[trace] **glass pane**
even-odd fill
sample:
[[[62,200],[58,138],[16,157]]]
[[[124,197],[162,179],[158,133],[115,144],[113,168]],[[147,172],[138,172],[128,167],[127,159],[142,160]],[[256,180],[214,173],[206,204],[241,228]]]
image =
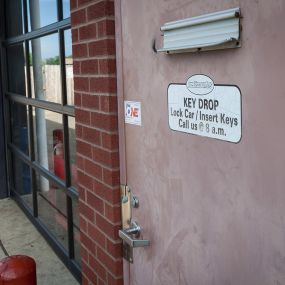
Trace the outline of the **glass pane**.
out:
[[[37,174],[37,182],[38,214],[40,219],[41,219],[48,229],[67,250],[68,246],[67,222],[66,213],[66,196],[64,192],[60,189],[56,188],[50,181],[43,177]]]
[[[73,225],[74,235],[74,243],[75,255],[75,259],[79,264],[81,263],[80,248],[80,239],[79,222],[79,216],[78,205],[78,201],[74,200],[73,201],[73,221],[74,227]]]
[[[10,102],[11,115],[12,139],[12,143],[16,146],[23,152],[28,155],[29,155],[28,137],[28,129],[27,125],[28,117],[27,107],[24,105],[18,104],[14,102]]]
[[[65,58],[66,74],[67,94],[67,104],[70,105],[74,105],[74,89],[73,70],[73,62],[72,51],[72,47],[71,30],[69,29],[64,32],[65,44]]]
[[[65,18],[69,18],[70,16],[70,0],[62,0],[63,2],[63,16],[64,20]]]
[[[13,178],[15,191],[20,195],[24,202],[32,209],[32,199],[31,182],[31,178],[30,167],[18,158],[13,155],[13,160],[14,180]]]
[[[77,187],[77,175],[76,156],[76,150],[75,131],[75,118],[73,117],[68,117],[69,135],[69,148],[70,160],[71,170],[72,186]]]
[[[28,6],[28,15],[29,31],[38,29],[53,23],[57,22],[57,5],[56,0],[29,0],[28,2],[27,0]]]
[[[81,264],[80,246],[80,232],[78,228],[74,227],[74,245],[75,261],[79,264]]]
[[[11,92],[19,94],[25,96],[26,92],[25,81],[25,57],[24,46],[22,43],[21,45],[17,45],[7,48],[8,74],[8,90]]]
[[[42,166],[50,171],[63,180],[65,179],[64,159],[63,142],[63,136],[62,115],[50,111],[37,108],[34,108],[33,113],[34,120],[35,140],[36,159]]]
[[[31,55],[32,69],[32,97],[38,99],[61,103],[61,88],[60,65],[59,52],[58,33],[32,40],[30,50],[32,51]]]
[[[12,37],[17,36],[23,34],[23,6],[22,1],[16,0],[10,0],[5,2],[6,6],[6,29],[7,37]]]

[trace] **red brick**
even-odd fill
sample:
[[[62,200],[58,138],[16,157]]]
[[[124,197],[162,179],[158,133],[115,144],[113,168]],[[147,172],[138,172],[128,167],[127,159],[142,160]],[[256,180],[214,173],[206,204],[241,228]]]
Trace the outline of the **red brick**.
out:
[[[123,278],[121,277],[116,279],[110,274],[108,274],[108,279],[107,284],[110,285],[123,285],[124,281],[123,283]]]
[[[102,167],[100,165],[96,164],[91,161],[86,159],[85,162],[85,172],[92,176],[93,177],[94,177],[100,180],[102,179]]]
[[[105,77],[102,77],[98,78],[90,78],[90,90],[91,92],[104,93],[116,93],[117,87],[117,83],[116,78]]]
[[[81,74],[80,66],[80,62],[78,61],[74,61],[73,64],[73,73],[76,77],[77,74],[77,76]]]
[[[92,150],[93,155],[92,153],[93,160],[98,161],[98,162],[103,164],[108,167],[118,167],[119,165],[119,156],[118,152],[113,152],[113,153],[99,148],[97,147],[93,147]]]
[[[90,144],[77,140],[77,144],[76,145],[77,151],[78,153],[83,155],[87,157],[91,157],[92,155],[92,148]]]
[[[77,107],[81,107],[81,94],[77,92],[75,92],[74,95],[74,100],[75,104]]]
[[[108,269],[112,274],[116,275],[120,275],[122,271],[122,265],[123,267],[122,260],[115,260],[110,257],[107,253],[99,248],[97,248],[97,254],[98,258]]]
[[[82,132],[82,138],[86,141],[94,145],[94,144],[100,146],[101,144],[101,132],[95,129],[90,128],[86,127],[83,127]]]
[[[94,60],[90,60],[82,61],[81,64],[81,73],[85,75],[87,74],[94,75],[98,74],[99,69],[98,66],[98,60],[96,59]]]
[[[90,125],[91,119],[90,121],[91,117],[90,119],[91,115],[90,112],[86,111],[76,108],[75,109],[75,115],[76,123],[78,123]]]
[[[88,92],[89,90],[89,79],[85,77],[77,77],[77,75],[74,79],[74,87],[76,91],[83,91]]]
[[[109,254],[113,256],[114,258],[118,258],[122,257],[123,253],[122,245],[121,241],[120,243],[115,243],[107,239],[106,241],[107,243],[107,248],[106,248]]]
[[[100,18],[106,16],[110,16],[114,15],[114,3],[109,1],[102,1],[100,2],[95,4],[91,6],[89,6],[87,10],[88,20],[92,20]]]
[[[94,210],[98,212],[103,212],[104,204],[102,200],[93,194],[91,192],[87,191],[87,204]]]
[[[98,24],[95,23],[79,28],[79,39],[82,40],[96,39],[97,35],[97,25]]]
[[[101,232],[100,231],[96,226],[89,223],[88,226],[88,234],[89,236],[95,243],[103,248],[107,247],[106,246],[106,240],[105,235]]]
[[[80,216],[79,220],[80,218],[80,228],[81,232],[87,233],[87,222],[83,216]]]
[[[117,96],[100,96],[100,110],[104,112],[117,112]]]
[[[102,145],[103,147],[108,149],[117,150],[119,146],[119,138],[117,134],[110,134],[102,132],[101,134],[102,140]]]
[[[120,171],[118,170],[111,170],[104,168],[103,169],[103,182],[111,186],[115,186],[119,184],[120,184]]]
[[[106,203],[105,204],[105,217],[113,223],[117,223],[121,222],[121,207],[119,206],[111,206]]]
[[[101,37],[107,36],[111,36],[115,35],[115,21],[113,20],[104,20],[99,22],[98,23],[98,36]]]
[[[113,39],[103,39],[105,40],[94,41],[96,42],[89,43],[88,47],[89,49],[89,55],[92,56],[112,55],[115,55],[115,40]]]
[[[107,276],[106,269],[92,256],[90,256],[90,258],[89,263],[92,268],[96,270],[96,274],[97,273],[99,277],[105,281],[106,281]]]
[[[76,130],[75,128],[76,138],[82,138],[82,126],[78,124],[76,124]]]
[[[88,250],[86,250],[86,248],[82,246],[80,248],[80,252],[81,258],[84,262],[88,263]]]
[[[100,59],[99,62],[99,70],[100,74],[115,74],[116,72],[116,60],[114,59]]]
[[[79,186],[76,188],[78,188],[78,192],[79,194],[80,200],[85,202],[86,200],[86,192],[84,188]]]
[[[89,3],[94,2],[94,0],[78,0],[78,5],[79,7],[85,5]]]
[[[118,120],[117,115],[111,115],[94,112],[92,112],[91,115],[91,122],[92,126],[108,131],[116,131],[118,128]]]
[[[80,9],[82,10],[72,11],[71,14],[71,24],[73,27],[77,25],[82,24],[86,22],[86,10],[84,9]]]
[[[81,58],[86,57],[88,52],[87,48],[87,44],[74,44],[72,50],[73,48],[73,56],[76,60],[76,58]]]
[[[94,270],[90,268],[87,264],[84,263],[86,262],[82,262],[82,270],[89,280],[90,283],[86,283],[89,285],[91,284],[93,285],[97,285],[97,276],[94,271]]]
[[[99,100],[98,96],[94,95],[91,95],[87,94],[89,95],[82,94],[82,106],[86,108],[93,109],[99,109]]]
[[[70,0],[70,9],[72,10],[76,8],[77,8],[77,0]]]
[[[84,274],[84,273],[83,271],[82,278],[82,285],[90,285],[89,280]]]
[[[79,36],[78,29],[74,28],[72,28],[72,40],[73,44],[77,42],[78,42]]]
[[[119,187],[115,189],[111,189],[98,181],[94,180],[93,183],[94,184],[93,189],[96,195],[100,197],[105,200],[114,205],[120,203],[120,189]]]
[[[98,285],[106,285],[105,281],[104,281],[99,278],[98,279]]]
[[[94,210],[85,204],[83,203],[79,203],[79,210],[81,215],[82,215],[90,221],[93,222],[94,220]]]
[[[81,233],[81,242],[84,246],[87,250],[88,248],[89,253],[95,254],[95,245],[93,241],[84,233]]]
[[[84,169],[84,161],[83,157],[77,154],[76,157],[76,164],[78,169]]]
[[[92,189],[93,187],[93,183],[92,178],[86,175],[82,172],[79,169],[78,171],[78,183],[83,186],[87,188],[88,189]]]
[[[118,234],[120,219],[120,206],[118,135],[117,96],[105,96],[110,94],[116,95],[117,84],[115,76],[116,72],[115,43],[114,1],[92,0],[71,0],[72,17],[73,56],[74,62],[73,68],[74,76],[76,133],[77,151],[79,206],[82,252],[82,283],[90,285],[98,284],[105,285],[114,284],[121,285],[122,267],[122,252],[121,243],[112,242],[112,240],[120,241]]]
[[[119,238],[118,233],[120,226],[118,225],[115,226],[108,221],[100,215],[98,214],[96,214],[96,224],[100,230],[102,230],[106,235],[115,240]]]

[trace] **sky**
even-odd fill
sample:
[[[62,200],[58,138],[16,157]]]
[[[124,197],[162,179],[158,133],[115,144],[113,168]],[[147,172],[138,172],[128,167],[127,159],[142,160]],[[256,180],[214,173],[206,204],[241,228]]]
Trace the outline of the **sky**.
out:
[[[57,21],[57,7],[56,0],[39,0],[40,18],[40,23],[41,27],[51,24]],[[57,33],[52,35],[41,38],[41,42],[42,58],[43,60],[52,57],[59,56],[59,48],[58,37]],[[70,56],[72,54],[71,35],[70,29],[65,32],[65,50],[66,56]],[[63,0],[63,12],[64,18],[70,17],[70,11],[69,0]],[[31,0],[27,2],[33,3],[31,2],[36,0]]]

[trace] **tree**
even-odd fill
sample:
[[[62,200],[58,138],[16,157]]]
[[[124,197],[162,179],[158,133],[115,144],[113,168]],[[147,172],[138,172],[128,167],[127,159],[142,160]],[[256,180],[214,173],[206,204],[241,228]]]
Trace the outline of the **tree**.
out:
[[[45,64],[48,65],[59,65],[60,63],[60,61],[59,56],[57,56],[50,58],[46,59]]]

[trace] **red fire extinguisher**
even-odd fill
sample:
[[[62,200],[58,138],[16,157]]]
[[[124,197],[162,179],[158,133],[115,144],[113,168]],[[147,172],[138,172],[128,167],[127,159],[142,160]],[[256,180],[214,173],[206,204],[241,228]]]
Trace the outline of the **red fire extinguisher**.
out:
[[[20,255],[16,255],[14,256],[10,256],[0,260],[0,285],[37,285],[36,274],[36,264],[33,258],[28,256]]]
[[[63,130],[61,129],[56,129],[54,130],[53,131],[53,150],[54,172],[57,176],[63,180],[65,179],[64,156],[63,136]]]

